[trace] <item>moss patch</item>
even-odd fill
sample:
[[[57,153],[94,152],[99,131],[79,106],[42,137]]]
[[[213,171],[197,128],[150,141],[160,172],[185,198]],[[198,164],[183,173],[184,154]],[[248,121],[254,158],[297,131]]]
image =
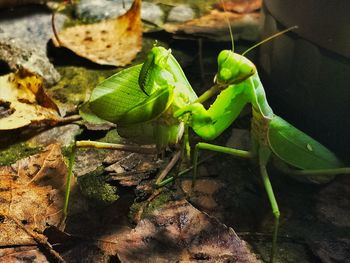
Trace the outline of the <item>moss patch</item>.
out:
[[[20,159],[24,158],[37,153],[41,150],[42,150],[42,147],[33,147],[29,146],[26,142],[20,142],[12,145],[4,149],[0,149],[0,156],[1,156],[0,160],[0,164],[1,166],[5,165],[9,165],[15,162]]]
[[[119,197],[117,193],[118,192],[117,187],[111,185],[106,182],[106,176],[103,175],[104,168],[101,166],[94,171],[78,178],[78,182],[82,192],[86,197],[98,203],[107,205],[112,203],[116,201]]]

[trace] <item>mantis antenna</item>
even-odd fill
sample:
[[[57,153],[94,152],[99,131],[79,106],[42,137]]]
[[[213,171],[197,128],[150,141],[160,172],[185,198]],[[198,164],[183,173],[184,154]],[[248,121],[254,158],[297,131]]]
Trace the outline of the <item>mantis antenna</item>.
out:
[[[245,51],[242,53],[242,57],[243,56],[255,48],[264,43],[270,41],[270,40],[288,32],[294,29],[297,29],[298,27],[299,26],[296,25],[292,26],[282,31],[278,32],[271,36],[261,41],[249,48]]]
[[[234,43],[232,29],[229,19],[226,13],[226,11],[225,4],[223,0],[221,0],[222,5],[223,9],[223,10],[225,13],[224,17],[225,17],[226,22],[228,26],[231,40],[231,44],[232,52],[234,52]]]

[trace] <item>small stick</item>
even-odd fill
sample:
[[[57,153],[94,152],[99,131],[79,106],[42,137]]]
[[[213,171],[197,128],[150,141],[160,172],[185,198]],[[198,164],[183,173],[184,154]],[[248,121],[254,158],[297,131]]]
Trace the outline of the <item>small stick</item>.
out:
[[[63,46],[58,34],[55,24],[55,16],[56,12],[54,10],[51,17],[51,22],[52,28],[54,35],[54,36],[56,40],[59,45],[59,46]]]
[[[181,155],[181,151],[177,151],[165,168],[158,177],[156,181],[156,185],[159,185],[166,176],[174,166],[177,162],[179,159]]]
[[[24,231],[30,236],[39,244],[43,246],[50,254],[58,260],[58,262],[65,263],[66,261],[62,258],[58,252],[54,250],[50,243],[48,242],[46,237],[43,235],[38,233],[31,230],[20,222],[18,219],[12,216],[6,216],[11,220],[12,220]]]
[[[193,169],[194,167],[193,165],[188,168],[184,170],[183,170],[176,175],[178,176],[173,176],[166,179],[162,181],[157,184],[157,187],[162,187],[171,182],[175,180],[176,178],[181,176],[187,173]],[[199,165],[203,163],[208,160],[214,156],[215,156],[215,154],[211,154],[213,155],[208,156],[205,158],[199,161],[197,165]]]

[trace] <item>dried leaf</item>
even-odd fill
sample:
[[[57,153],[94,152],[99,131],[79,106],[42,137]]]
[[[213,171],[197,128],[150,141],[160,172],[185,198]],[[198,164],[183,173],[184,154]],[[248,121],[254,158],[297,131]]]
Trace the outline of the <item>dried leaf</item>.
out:
[[[47,263],[49,262],[43,253],[35,246],[21,246],[23,247],[8,248],[4,248],[0,249],[0,261],[3,263],[14,263],[12,262],[21,263],[26,263],[30,262],[41,263]]]
[[[130,63],[141,49],[142,43],[142,31],[140,15],[141,4],[141,0],[135,0],[131,8],[122,16],[93,24],[84,25],[80,25],[68,28],[58,34],[60,40],[54,40],[54,44],[57,46],[63,46],[71,50],[77,54],[99,64],[105,65],[122,66]]]
[[[222,224],[214,218],[199,211],[185,200],[168,203],[157,210],[149,217],[141,221],[133,231],[124,238],[119,244],[118,257],[123,262],[197,262],[200,260],[207,260],[207,262],[260,262],[256,258],[254,254],[250,252],[245,242],[239,239],[233,230]]]
[[[199,18],[188,21],[182,24],[171,24],[169,23],[162,26],[167,32],[179,35],[191,35],[219,41],[226,41],[230,40],[230,37],[227,23],[227,19],[229,20],[234,34],[234,39],[242,38],[248,40],[255,40],[258,38],[259,28],[259,21],[260,15],[258,12],[254,12],[245,14],[240,14],[232,12],[223,12],[216,10],[212,10],[210,13]]]
[[[27,71],[21,71],[14,74],[13,73],[0,77],[0,130],[9,130],[23,127],[33,123],[50,122],[59,122],[61,119],[57,112],[57,107],[46,94],[43,88],[42,79],[35,75]]]
[[[117,180],[121,185],[126,186],[135,186],[139,184],[143,180],[147,179],[159,169],[161,165],[159,162],[155,162],[154,157],[155,156],[136,153],[128,153],[127,155],[123,153],[123,156],[120,156],[120,159],[111,165],[104,169],[108,172],[112,172],[110,176],[112,180]]]
[[[27,234],[12,218],[21,221],[27,228],[41,232],[46,228],[47,224],[58,225],[61,221],[63,202],[64,190],[62,189],[65,182],[65,177],[67,170],[60,148],[59,144],[52,144],[46,148],[43,152],[18,161],[14,165],[0,167],[0,175],[1,179],[0,184],[0,214],[4,216],[4,221],[0,226],[0,246],[31,244],[35,243],[30,235]]]
[[[227,11],[239,13],[248,13],[256,11],[260,9],[262,4],[262,0],[229,0],[225,1],[220,1],[215,4],[214,7],[222,11]]]

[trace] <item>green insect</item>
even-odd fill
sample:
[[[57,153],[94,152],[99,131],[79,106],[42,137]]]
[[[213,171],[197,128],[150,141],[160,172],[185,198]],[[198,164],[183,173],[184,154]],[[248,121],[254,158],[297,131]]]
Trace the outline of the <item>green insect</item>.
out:
[[[207,109],[200,103],[196,102],[186,106],[175,112],[174,116],[178,118],[184,115],[189,124],[197,135],[206,140],[213,140],[232,124],[245,106],[250,103],[252,109],[251,130],[252,147],[250,151],[236,149],[200,142],[195,146],[194,155],[194,178],[197,172],[198,154],[200,150],[209,150],[228,154],[241,158],[254,159],[258,164],[263,183],[275,218],[272,248],[270,261],[273,262],[275,253],[280,213],[270,181],[266,167],[271,158],[278,161],[278,167],[287,173],[319,183],[329,182],[337,174],[350,174],[350,168],[344,168],[343,164],[332,152],[315,140],[273,113],[267,101],[264,89],[254,64],[245,57],[227,49],[218,54],[218,71],[214,80],[214,86],[201,96],[212,96],[219,93],[213,104]]]
[[[182,136],[184,129],[184,125],[182,121],[173,117],[173,113],[196,100],[197,96],[190,85],[176,59],[172,56],[171,51],[164,48],[155,46],[149,53],[145,62],[139,65],[131,67],[120,72],[107,79],[98,85],[93,91],[89,103],[90,110],[99,117],[103,119],[117,124],[117,129],[120,134],[132,140],[142,144],[155,143],[159,151],[172,144],[177,144]]]
[[[114,144],[91,141],[75,141],[69,163],[69,172],[66,187],[66,194],[63,212],[67,216],[71,179],[74,160],[75,147],[89,147],[120,150],[152,154],[161,153],[169,146],[178,145],[183,136],[185,147],[189,153],[188,135],[184,122],[187,118],[177,118],[173,117],[174,112],[191,103],[195,102],[198,98],[189,83],[180,66],[169,50],[162,47],[154,46],[148,54],[144,63],[123,70],[103,81],[92,92],[89,102],[82,107],[80,111],[81,116],[88,121],[97,123],[107,121],[117,124],[117,130],[120,135],[142,145],[147,144],[157,145],[156,147]],[[170,165],[174,166],[181,155],[179,149]],[[162,173],[156,183],[160,184],[166,173]]]

